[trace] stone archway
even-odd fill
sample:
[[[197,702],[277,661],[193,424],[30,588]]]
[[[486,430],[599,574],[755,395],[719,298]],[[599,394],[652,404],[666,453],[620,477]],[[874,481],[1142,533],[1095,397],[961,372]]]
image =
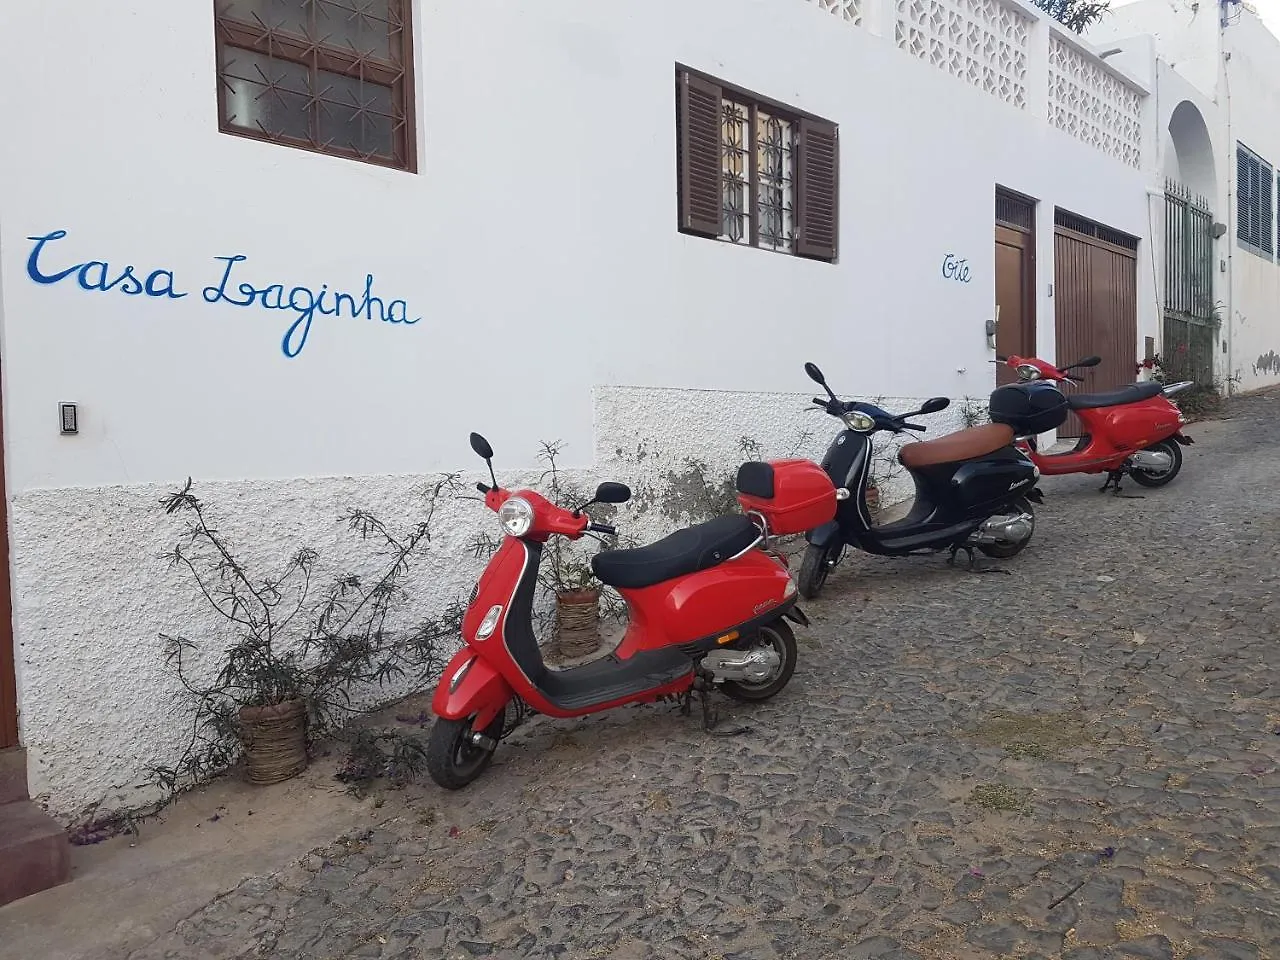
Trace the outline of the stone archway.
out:
[[[1210,199],[1216,192],[1216,172],[1212,142],[1205,119],[1196,105],[1188,100],[1182,100],[1173,111],[1168,122],[1165,156],[1165,174],[1167,178],[1178,182],[1194,193]]]

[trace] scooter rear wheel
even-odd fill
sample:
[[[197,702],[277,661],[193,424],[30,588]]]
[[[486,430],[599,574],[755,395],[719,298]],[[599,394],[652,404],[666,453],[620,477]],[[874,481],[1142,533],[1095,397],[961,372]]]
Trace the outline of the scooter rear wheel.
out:
[[[494,747],[488,748],[474,744],[471,738],[473,732],[472,723],[474,717],[461,720],[449,720],[439,717],[435,720],[427,746],[426,763],[428,771],[435,782],[445,789],[456,790],[467,786],[482,774],[491,761],[496,748],[496,743],[502,734],[505,721],[505,706],[480,733],[494,742]]]
[[[780,657],[779,669],[771,679],[758,683],[725,680],[720,687],[726,695],[739,701],[758,702],[771,698],[785,687],[794,672],[798,658],[798,650],[793,631],[784,620],[779,619],[760,628],[756,637],[755,646],[771,645]]]
[[[1147,471],[1131,467],[1129,474],[1135,482],[1144,487],[1153,488],[1161,487],[1172,481],[1180,471],[1183,461],[1183,457],[1180,445],[1175,440],[1165,440],[1149,446],[1147,450],[1164,453],[1171,457],[1171,466],[1166,470],[1157,472]]]
[[[1015,543],[999,543],[981,544],[976,548],[983,554],[994,559],[1011,559],[1020,553],[1030,542],[1034,533],[1034,508],[1029,500],[1021,497],[1013,506],[1014,510],[1028,514],[1032,517],[1032,533],[1022,540]]]

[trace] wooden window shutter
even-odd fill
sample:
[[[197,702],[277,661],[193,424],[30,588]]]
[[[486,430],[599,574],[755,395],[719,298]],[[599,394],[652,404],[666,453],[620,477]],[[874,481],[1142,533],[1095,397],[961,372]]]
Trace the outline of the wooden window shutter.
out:
[[[1248,242],[1250,238],[1250,223],[1249,174],[1248,157],[1242,147],[1237,147],[1237,240]]]
[[[709,237],[718,237],[722,229],[721,194],[721,87],[714,82],[682,71],[678,78],[678,125],[679,224],[681,230]]]
[[[1259,201],[1258,205],[1260,222],[1258,235],[1261,248],[1268,253],[1273,253],[1273,228],[1272,181],[1272,170],[1264,164],[1259,163]]]
[[[838,231],[838,128],[832,123],[806,118],[800,123],[797,196],[797,224],[796,251],[797,255],[829,261],[836,260]]]

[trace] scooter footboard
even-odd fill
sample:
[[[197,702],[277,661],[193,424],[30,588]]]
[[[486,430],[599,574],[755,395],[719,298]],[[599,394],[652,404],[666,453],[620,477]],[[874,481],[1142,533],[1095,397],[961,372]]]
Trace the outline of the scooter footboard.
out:
[[[513,692],[501,674],[481,658],[469,647],[464,647],[451,661],[442,675],[432,702],[433,713],[445,719],[458,720],[475,715],[474,729],[484,729],[512,698]]]

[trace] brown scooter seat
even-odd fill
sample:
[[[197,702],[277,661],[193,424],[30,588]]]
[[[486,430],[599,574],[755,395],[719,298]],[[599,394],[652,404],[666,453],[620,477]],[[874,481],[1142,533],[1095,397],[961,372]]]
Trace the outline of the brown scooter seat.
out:
[[[902,448],[899,454],[899,462],[908,469],[914,469],[968,460],[992,453],[1012,443],[1015,436],[1013,429],[1005,424],[987,424],[952,433],[934,440],[909,443]]]

